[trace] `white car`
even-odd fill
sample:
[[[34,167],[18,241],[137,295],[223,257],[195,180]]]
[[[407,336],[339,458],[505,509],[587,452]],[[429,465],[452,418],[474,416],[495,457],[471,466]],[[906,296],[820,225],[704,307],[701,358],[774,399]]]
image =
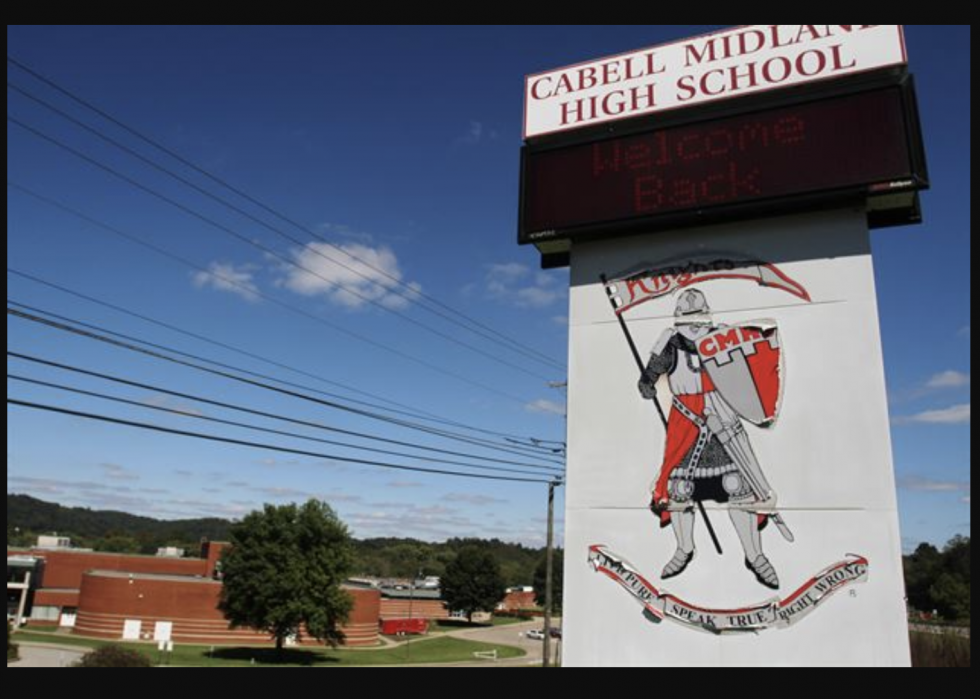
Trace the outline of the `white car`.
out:
[[[544,631],[540,630],[531,630],[526,633],[525,636],[527,640],[539,641],[543,641],[545,639],[545,635]]]

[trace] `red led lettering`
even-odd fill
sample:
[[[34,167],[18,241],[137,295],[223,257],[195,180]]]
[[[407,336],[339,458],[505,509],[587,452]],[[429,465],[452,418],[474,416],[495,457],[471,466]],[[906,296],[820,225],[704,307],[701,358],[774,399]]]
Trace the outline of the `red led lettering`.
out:
[[[652,176],[637,178],[635,185],[635,210],[640,213],[654,213],[664,208],[663,180],[659,177]]]
[[[900,93],[896,88],[881,90],[698,123],[652,130],[646,133],[611,137],[591,143],[528,150],[524,165],[524,226],[527,231],[549,231],[626,221],[667,214],[701,211],[714,207],[831,191],[911,178],[914,173]],[[625,89],[610,97],[564,98],[563,118],[570,123],[587,123],[603,113],[646,105],[647,95],[654,95],[652,86],[633,93]],[[799,70],[832,72],[838,65],[847,65],[851,58],[826,49],[824,59],[814,54],[800,56]],[[797,67],[772,62],[767,70],[759,63],[757,80],[782,79]],[[551,83],[541,81],[532,85],[532,95],[546,98],[563,89],[557,78]],[[705,63],[727,50],[724,42],[711,47],[698,44],[693,61],[703,53]],[[616,68],[604,75],[600,67],[595,76],[615,78]],[[622,78],[629,68],[623,63],[617,72]],[[644,63],[636,62],[634,70],[641,71]]]

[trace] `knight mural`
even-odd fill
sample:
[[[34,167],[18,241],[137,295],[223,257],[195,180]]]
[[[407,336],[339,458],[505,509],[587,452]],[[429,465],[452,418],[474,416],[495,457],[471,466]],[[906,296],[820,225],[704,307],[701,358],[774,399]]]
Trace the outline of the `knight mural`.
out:
[[[708,501],[729,505],[729,516],[743,548],[746,567],[765,588],[780,589],[778,573],[763,551],[762,530],[772,518],[789,539],[789,530],[775,510],[777,498],[756,457],[743,424],[743,418],[764,426],[775,422],[780,390],[780,349],[776,330],[757,327],[730,327],[713,324],[706,296],[695,288],[682,293],[677,301],[674,327],[665,330],[657,342],[638,384],[642,397],[656,402],[658,380],[666,376],[671,395],[664,456],[650,506],[664,526],[671,526],[677,541],[677,551],[661,573],[664,581],[681,575],[695,558],[696,505]]]
[[[781,590],[778,568],[765,551],[763,533],[774,528],[790,544],[796,539],[777,507],[778,497],[751,443],[749,431],[774,429],[779,418],[784,388],[784,353],[778,326],[770,320],[731,325],[716,322],[702,285],[718,281],[749,281],[771,291],[787,293],[808,304],[812,301],[807,289],[771,263],[720,256],[653,268],[643,266],[612,281],[602,275],[603,285],[639,373],[637,391],[654,410],[665,432],[664,447],[649,506],[663,528],[671,527],[677,547],[660,574],[663,581],[681,578],[697,558],[696,531],[700,519],[719,554],[724,554],[704,503],[725,513],[738,537],[746,570],[766,589]],[[617,583],[642,605],[646,619],[657,624],[665,619],[712,634],[725,635],[788,628],[803,620],[841,590],[868,580],[869,560],[854,554],[821,570],[783,599],[715,607],[704,601],[693,603],[658,586],[625,558],[605,545],[591,545],[588,560],[594,570]],[[673,298],[674,322],[660,334],[644,359],[625,320],[626,313],[648,302]]]

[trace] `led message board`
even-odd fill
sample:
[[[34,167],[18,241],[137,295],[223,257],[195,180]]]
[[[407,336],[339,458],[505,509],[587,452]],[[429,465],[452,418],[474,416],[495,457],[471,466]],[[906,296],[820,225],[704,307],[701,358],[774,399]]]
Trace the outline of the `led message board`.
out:
[[[656,228],[658,224],[708,220],[730,213],[757,214],[764,209],[783,211],[796,199],[810,207],[819,196],[865,195],[870,196],[918,191],[928,185],[911,87],[905,85],[782,107],[568,146],[525,148],[523,159],[520,238],[522,244],[569,239],[585,233],[617,233],[629,226]]]

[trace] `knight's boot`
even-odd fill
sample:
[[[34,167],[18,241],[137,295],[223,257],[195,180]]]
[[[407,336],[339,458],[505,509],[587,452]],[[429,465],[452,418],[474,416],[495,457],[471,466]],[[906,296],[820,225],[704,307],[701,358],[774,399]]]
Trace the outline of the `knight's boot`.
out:
[[[768,558],[761,554],[753,561],[746,560],[745,564],[747,569],[753,573],[760,584],[772,590],[778,590],[780,586],[779,578],[774,568]]]
[[[667,580],[681,575],[689,566],[695,555],[694,529],[695,525],[695,515],[693,510],[687,510],[679,512],[671,514],[671,520],[677,542],[677,548],[674,557],[669,561],[662,574],[662,579]]]
[[[661,576],[662,580],[666,580],[677,577],[687,570],[695,555],[695,551],[686,552],[678,548],[674,556],[664,569]]]

